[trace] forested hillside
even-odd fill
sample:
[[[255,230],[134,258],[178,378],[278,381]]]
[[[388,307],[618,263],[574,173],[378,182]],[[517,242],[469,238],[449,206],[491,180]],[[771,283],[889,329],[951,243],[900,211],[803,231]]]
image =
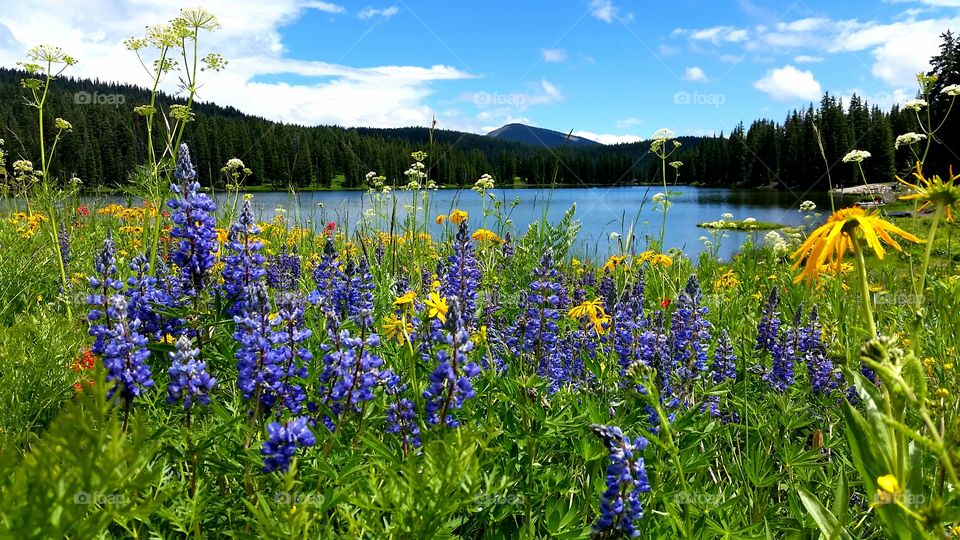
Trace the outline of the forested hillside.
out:
[[[648,152],[648,143],[569,148],[559,151],[472,134],[435,130],[432,148],[427,128],[378,129],[288,125],[245,114],[232,107],[195,103],[196,120],[189,125],[186,136],[199,167],[200,180],[206,185],[223,182],[218,170],[230,158],[239,157],[254,173],[246,185],[358,187],[371,169],[394,181],[409,167],[411,151],[426,150],[432,178],[444,185],[468,185],[487,172],[502,182],[550,183],[556,170],[558,183],[614,184],[659,181],[660,164]],[[862,163],[870,181],[891,181],[895,172],[906,173],[915,159],[909,147],[894,148],[896,135],[919,131],[916,112],[897,107],[884,111],[854,95],[847,102],[827,93],[818,104],[790,112],[782,123],[757,119],[748,128],[741,124],[729,133],[711,137],[681,137],[682,149],[670,158],[682,161],[680,181],[722,186],[826,188],[826,168],[815,137],[814,124],[820,129],[834,184],[860,183],[858,168],[841,163],[842,156],[852,149],[868,150],[873,156]],[[73,132],[60,139],[52,172],[60,178],[78,175],[88,187],[116,187],[126,182],[135,166],[146,161],[145,122],[132,108],[148,101],[149,93],[140,87],[64,77],[54,82],[48,101],[49,121],[61,116],[73,124]],[[25,104],[20,81],[25,75],[19,70],[0,69],[0,134],[12,159],[38,160],[36,112]],[[955,123],[944,126],[927,162],[927,170],[944,173],[949,163],[960,163],[955,153],[960,147],[960,131]],[[960,82],[958,42],[949,32],[933,65],[938,78],[935,89]],[[935,119],[944,116],[951,98],[935,91],[930,110]],[[175,101],[165,95],[160,101],[163,109]]]

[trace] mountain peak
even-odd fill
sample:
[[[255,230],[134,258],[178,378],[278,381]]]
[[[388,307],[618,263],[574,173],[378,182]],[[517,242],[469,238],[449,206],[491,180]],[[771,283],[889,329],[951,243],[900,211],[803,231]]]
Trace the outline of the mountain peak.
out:
[[[558,148],[564,145],[565,140],[568,147],[576,147],[599,146],[601,143],[585,138],[572,135],[568,138],[567,133],[531,126],[519,123],[510,123],[487,134],[488,137],[495,138],[506,141],[523,143],[550,148]]]

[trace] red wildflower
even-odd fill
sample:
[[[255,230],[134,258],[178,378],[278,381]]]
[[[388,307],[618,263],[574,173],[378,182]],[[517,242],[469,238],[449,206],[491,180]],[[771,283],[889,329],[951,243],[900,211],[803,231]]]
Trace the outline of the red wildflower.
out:
[[[76,212],[81,216],[85,217],[90,215],[90,211],[88,206],[87,204],[83,204],[76,208]]]
[[[81,375],[81,378],[74,383],[73,386],[76,392],[82,392],[84,383],[88,386],[92,386],[94,382],[82,375],[84,372],[94,370],[96,359],[91,350],[88,348],[81,353],[81,354],[70,367],[71,370]]]
[[[333,221],[329,221],[326,225],[324,229],[325,232],[329,232],[334,230],[337,224]]]
[[[669,298],[664,298],[661,302],[661,306],[664,310],[665,309],[671,304],[672,300],[672,299],[668,297]]]
[[[91,350],[92,349],[86,348],[70,367],[74,372],[80,372],[94,369],[96,359]]]

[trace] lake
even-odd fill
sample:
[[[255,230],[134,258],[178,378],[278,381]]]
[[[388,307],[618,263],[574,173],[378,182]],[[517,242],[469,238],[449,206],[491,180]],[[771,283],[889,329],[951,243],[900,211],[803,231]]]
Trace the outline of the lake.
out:
[[[650,199],[663,188],[640,186],[547,189],[497,189],[490,191],[504,203],[502,211],[509,216],[513,234],[523,233],[531,223],[539,221],[544,214],[550,223],[556,223],[571,205],[576,204],[576,218],[582,225],[574,255],[602,259],[618,251],[616,240],[611,240],[611,233],[625,235],[633,223],[638,243],[637,251],[642,251],[650,239],[658,239],[662,216]],[[694,260],[705,248],[700,236],[711,236],[710,231],[696,227],[696,223],[718,220],[723,213],[732,213],[735,219],[753,218],[793,226],[804,224],[804,215],[797,210],[803,200],[816,202],[819,213],[829,214],[829,198],[825,192],[814,193],[677,186],[671,188],[672,195],[664,241],[667,248],[678,248]],[[317,229],[329,221],[354,226],[363,212],[375,206],[374,195],[358,191],[340,192],[298,192],[295,197],[287,192],[254,192],[254,205],[261,220],[272,220],[278,207],[284,208],[290,217],[301,223],[308,221]],[[469,212],[471,228],[483,226],[481,198],[471,190],[439,190],[430,193],[429,220],[456,207]],[[719,256],[728,260],[751,233],[761,242],[765,232],[723,231],[728,235],[720,244]],[[399,221],[411,205],[413,193],[395,190]],[[391,195],[384,195],[385,206],[388,217],[392,201]],[[487,228],[495,228],[496,220],[488,217]],[[218,204],[226,201],[225,194],[217,193]],[[520,203],[511,210],[508,203],[518,198]],[[443,226],[431,225],[435,233],[442,231]]]

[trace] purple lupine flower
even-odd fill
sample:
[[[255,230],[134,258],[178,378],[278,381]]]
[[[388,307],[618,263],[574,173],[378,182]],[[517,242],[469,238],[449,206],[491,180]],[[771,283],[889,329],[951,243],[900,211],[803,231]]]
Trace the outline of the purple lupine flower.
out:
[[[176,343],[176,350],[171,353],[172,364],[168,371],[170,380],[168,387],[167,403],[173,403],[183,399],[184,409],[189,410],[195,401],[203,405],[208,405],[210,401],[209,393],[216,384],[216,379],[210,376],[206,369],[206,364],[200,357],[200,352],[192,343],[190,338],[181,335]]]
[[[583,361],[569,356],[560,339],[558,321],[560,320],[562,307],[568,303],[566,291],[561,282],[561,275],[554,264],[552,254],[549,250],[541,257],[540,263],[534,271],[535,280],[530,283],[518,320],[512,327],[506,342],[507,349],[514,355],[521,358],[529,356],[537,362],[536,372],[550,381],[550,388],[553,393],[569,381],[571,362]]]
[[[270,300],[263,281],[256,281],[247,287],[244,297],[243,312],[233,317],[237,326],[232,338],[240,344],[235,355],[237,362],[238,377],[237,384],[245,400],[256,399],[268,414],[276,403],[277,396],[274,390],[279,384],[278,371],[269,369],[268,362],[273,361],[270,337],[273,324],[269,316],[270,310]]]
[[[381,344],[378,334],[369,334],[364,338],[352,337],[348,329],[341,329],[336,339],[331,339],[335,346],[325,345],[328,351],[324,358],[325,367],[319,380],[325,389],[322,401],[327,405],[333,417],[324,417],[324,423],[332,430],[336,428],[332,418],[339,418],[347,412],[362,412],[361,405],[374,398],[373,392],[380,380],[379,368],[383,365],[383,361],[373,350]]]
[[[294,414],[299,414],[306,397],[305,391],[298,381],[308,376],[307,365],[314,356],[301,343],[311,336],[311,331],[303,326],[303,299],[295,293],[282,292],[278,295],[277,304],[278,309],[274,329],[269,336],[269,341],[273,347],[267,357],[266,368],[270,371],[269,380],[274,381],[271,390],[277,394],[280,404]]]
[[[346,294],[341,313],[342,318],[347,318],[353,321],[362,329],[367,329],[373,326],[373,291],[375,287],[368,261],[364,258],[360,258],[359,262],[355,264],[351,260],[346,266],[346,275],[347,281]]]
[[[180,280],[169,268],[161,257],[157,257],[155,261],[156,265],[155,273],[154,306],[163,306],[167,312],[171,311],[182,306]],[[164,313],[160,315],[163,333],[176,337],[186,332],[184,319]]]
[[[457,428],[459,424],[452,412],[461,409],[465,400],[474,397],[476,393],[470,380],[481,372],[479,366],[473,362],[469,362],[467,356],[474,345],[466,328],[457,298],[448,298],[449,306],[445,344],[450,348],[436,352],[437,366],[429,377],[430,385],[422,393],[426,401],[425,410],[428,423]]]
[[[613,534],[631,538],[641,535],[636,523],[644,516],[639,494],[650,491],[644,460],[641,454],[649,442],[643,437],[637,437],[632,440],[624,435],[619,427],[592,424],[591,428],[603,441],[609,452],[609,464],[606,470],[606,489],[600,499],[600,516],[593,528],[593,533],[598,536]]]
[[[508,261],[512,259],[514,255],[514,247],[511,234],[509,231],[504,235],[504,242],[501,246],[501,256],[504,261]]]
[[[718,384],[728,379],[735,380],[737,375],[736,368],[737,358],[733,350],[733,347],[726,329],[722,330],[714,352],[714,361],[711,367],[712,378],[714,383]]]
[[[640,351],[640,342],[641,334],[646,328],[648,323],[643,311],[643,304],[645,289],[644,275],[641,273],[618,301],[616,311],[617,316],[611,318],[611,339],[613,343],[613,350],[617,353],[621,376],[625,376],[629,368],[635,364],[646,365]]]
[[[667,420],[672,423],[676,413],[670,410],[679,406],[680,400],[674,387],[673,379],[676,368],[671,351],[668,335],[665,330],[665,315],[663,311],[657,311],[652,322],[647,329],[640,334],[639,353],[640,364],[654,368],[656,375],[652,382],[656,387],[660,405],[666,409]],[[660,428],[660,418],[655,408],[649,404],[645,406],[650,426],[648,430],[652,433],[658,433]],[[646,389],[641,389],[641,394],[646,394]]]
[[[800,330],[799,350],[802,358],[807,367],[813,393],[828,394],[839,387],[842,376],[834,367],[833,362],[826,356],[826,348],[822,339],[822,327],[820,323],[817,307],[815,305],[810,312],[808,324]]]
[[[65,225],[62,221],[59,225],[57,237],[60,251],[61,261],[65,269],[66,268],[71,259],[71,248],[69,236]]]
[[[295,417],[284,424],[273,422],[267,426],[269,438],[265,441],[260,453],[265,456],[263,472],[268,473],[278,470],[286,473],[289,469],[290,463],[298,447],[309,447],[314,445],[316,441],[308,426],[306,417]]]
[[[481,357],[480,363],[485,370],[493,368],[502,373],[508,369],[503,357],[503,351],[502,342],[503,338],[501,330],[502,326],[495,315],[501,306],[499,288],[493,288],[487,296],[482,311],[482,317],[478,324],[486,329],[487,354]]]
[[[700,408],[701,413],[709,410],[710,416],[713,418],[720,418],[724,415],[720,410],[719,406],[720,400],[720,396],[716,395],[708,395]]]
[[[401,439],[404,455],[406,455],[411,447],[415,448],[421,446],[420,435],[420,428],[417,421],[414,401],[403,395],[409,386],[405,383],[401,384],[399,376],[391,371],[383,379],[385,394],[389,396],[390,404],[386,412],[387,426],[384,432],[398,435]]]
[[[339,305],[345,304],[347,284],[346,276],[340,268],[340,263],[337,251],[333,240],[328,237],[325,241],[320,259],[317,263],[312,272],[316,287],[309,295],[307,300],[310,304],[318,307],[328,317],[336,313]]]
[[[118,291],[122,290],[124,284],[115,277],[117,270],[115,255],[115,246],[112,237],[108,232],[101,249],[94,261],[95,275],[89,278],[89,286],[94,290],[86,299],[87,304],[91,307],[87,317],[90,322],[89,334],[94,337],[94,342],[91,348],[92,353],[99,356],[104,356],[106,343],[110,337],[119,316],[110,302],[110,298]]]
[[[778,333],[781,322],[778,309],[780,300],[779,296],[778,287],[772,287],[762,313],[760,321],[758,325],[758,334],[756,346],[756,351],[766,350],[772,353],[778,341]]]
[[[269,286],[280,291],[296,291],[301,274],[301,260],[297,252],[289,253],[285,244],[278,254],[271,258],[266,269],[266,279]]]
[[[799,354],[801,331],[800,327],[802,311],[798,308],[794,318],[793,326],[781,334],[779,340],[773,347],[771,354],[773,358],[773,365],[771,370],[763,374],[762,380],[767,383],[776,391],[782,393],[795,383],[794,372],[795,361]]]
[[[244,200],[240,214],[229,230],[226,246],[228,254],[224,259],[223,277],[226,296],[231,303],[227,310],[228,315],[235,316],[243,313],[245,299],[244,294],[246,290],[265,275],[264,264],[266,259],[260,252],[263,247],[263,243],[255,237],[261,232],[255,221],[250,200]]]
[[[453,252],[448,258],[447,272],[441,282],[441,296],[457,299],[465,326],[469,331],[475,327],[477,290],[481,278],[481,274],[474,247],[468,231],[467,224],[465,220],[459,224],[457,233],[453,241]]]
[[[173,239],[177,239],[176,251],[171,255],[171,260],[179,268],[182,292],[189,297],[196,297],[206,288],[209,283],[211,269],[215,262],[215,254],[218,249],[217,236],[215,230],[215,203],[205,194],[200,192],[200,184],[194,180],[196,174],[190,161],[189,150],[186,145],[182,143],[177,159],[177,165],[173,176],[182,183],[172,183],[170,189],[175,196],[166,203],[172,210],[171,218],[174,224],[170,234]]]
[[[146,256],[142,254],[138,254],[131,259],[129,266],[133,273],[126,281],[127,288],[124,294],[128,297],[128,320],[140,319],[140,333],[158,342],[163,336],[165,327],[163,318],[157,313],[155,306],[170,307],[167,296],[162,291],[157,289],[157,279],[149,274],[150,265]]]
[[[109,299],[113,328],[105,342],[102,362],[107,372],[106,379],[114,384],[107,396],[112,397],[119,392],[118,398],[128,403],[143,393],[144,389],[154,385],[150,368],[145,362],[151,354],[146,346],[148,341],[139,331],[140,322],[137,318],[131,321],[127,319],[127,303],[125,297],[119,294],[114,294]]]
[[[706,319],[708,308],[700,304],[702,296],[699,284],[695,275],[691,275],[684,289],[678,297],[677,308],[672,318],[671,327],[671,353],[680,378],[686,391],[691,382],[700,378],[700,374],[707,370],[708,349],[710,340],[710,323]]]

